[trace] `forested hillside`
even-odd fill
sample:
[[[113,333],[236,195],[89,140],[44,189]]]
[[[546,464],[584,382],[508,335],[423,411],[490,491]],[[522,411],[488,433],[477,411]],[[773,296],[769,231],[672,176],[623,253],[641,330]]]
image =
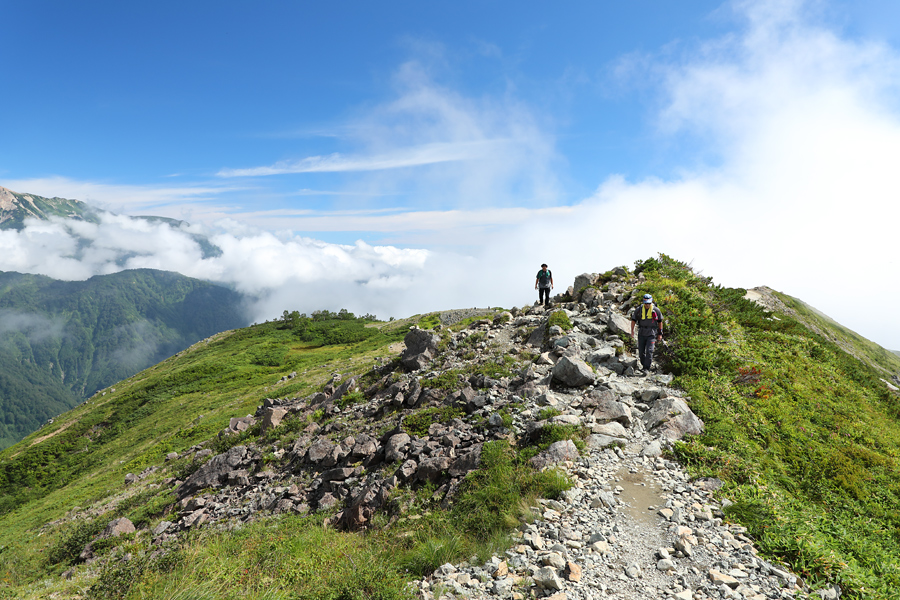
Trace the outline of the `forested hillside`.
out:
[[[0,449],[11,445],[57,414],[72,407],[98,390],[129,376],[212,334],[247,324],[240,310],[241,296],[231,290],[169,272],[150,270],[133,270],[72,282],[57,281],[47,277],[9,272],[0,274]]]

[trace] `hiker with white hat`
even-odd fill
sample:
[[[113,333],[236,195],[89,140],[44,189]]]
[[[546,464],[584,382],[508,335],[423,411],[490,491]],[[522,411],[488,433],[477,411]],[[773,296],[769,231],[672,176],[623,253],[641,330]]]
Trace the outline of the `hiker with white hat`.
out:
[[[638,325],[638,353],[641,365],[645,371],[650,371],[656,342],[662,340],[663,330],[663,320],[660,310],[654,305],[652,295],[644,294],[642,303],[633,312],[631,318],[631,335],[634,336],[635,325]]]

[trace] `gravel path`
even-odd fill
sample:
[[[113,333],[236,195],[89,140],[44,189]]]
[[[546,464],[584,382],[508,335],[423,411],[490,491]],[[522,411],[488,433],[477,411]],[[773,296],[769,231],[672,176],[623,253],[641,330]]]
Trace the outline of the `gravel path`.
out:
[[[575,485],[558,500],[541,500],[541,505],[533,508],[538,517],[515,532],[514,547],[484,564],[443,565],[432,576],[419,582],[420,597],[426,600],[462,598],[549,598],[553,600],[644,600],[652,598],[686,600],[807,598],[809,593],[794,574],[760,558],[744,528],[723,522],[722,507],[713,494],[722,484],[715,479],[691,481],[683,467],[662,457],[661,447],[667,443],[645,430],[641,417],[657,398],[680,396],[682,392],[668,387],[673,377],[660,373],[642,376],[629,370],[626,376],[607,371],[596,382],[598,389],[612,388],[631,405],[635,417],[627,426],[627,443],[616,445],[595,442],[584,455],[556,465],[565,470]],[[544,400],[562,411],[561,418],[576,417],[591,426],[591,420],[582,408],[586,390],[564,389],[547,393]],[[493,332],[493,343],[520,344],[504,330]],[[575,312],[583,329],[590,329],[593,319]],[[822,590],[812,597],[838,598],[837,590]],[[546,376],[553,367],[549,360],[533,377]]]

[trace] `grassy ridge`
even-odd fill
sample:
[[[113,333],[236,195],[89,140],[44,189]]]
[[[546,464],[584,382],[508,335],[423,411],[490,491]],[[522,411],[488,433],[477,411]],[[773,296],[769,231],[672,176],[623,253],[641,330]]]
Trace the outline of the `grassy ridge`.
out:
[[[91,598],[346,598],[391,599],[410,598],[407,581],[448,561],[460,561],[475,555],[484,558],[504,545],[507,528],[526,517],[537,496],[555,497],[570,484],[553,470],[537,474],[525,463],[530,449],[512,448],[506,441],[488,442],[482,452],[482,469],[462,485],[459,508],[451,513],[437,505],[434,485],[397,490],[379,524],[393,523],[390,531],[359,536],[322,528],[328,512],[306,517],[269,517],[228,532],[210,528],[182,537],[159,556],[145,532],[100,542],[95,550],[104,557],[105,566],[80,568],[80,576],[69,581],[59,575],[80,563],[78,554],[112,518],[127,517],[140,527],[154,527],[174,505],[175,497],[162,480],[195,469],[190,457],[167,463],[164,455],[205,441],[216,453],[234,443],[292,442],[308,421],[290,418],[260,439],[258,425],[239,437],[220,440],[215,435],[231,418],[253,412],[264,398],[300,396],[321,389],[335,371],[361,373],[372,368],[373,357],[390,354],[389,346],[402,339],[410,323],[372,323],[346,315],[318,314],[307,322],[300,316],[217,335],[101,393],[0,455],[0,598],[86,597]],[[165,466],[135,486],[123,487],[123,476],[151,466]],[[424,427],[438,417],[424,409],[409,425],[421,422]],[[281,379],[294,370],[298,377]]]
[[[830,339],[813,333],[798,320],[783,314],[773,315],[743,297],[745,290],[723,288],[693,274],[687,266],[664,255],[637,263],[637,270],[647,276],[639,291],[652,293],[668,320],[668,348],[661,349],[676,375],[675,383],[690,393],[692,409],[706,422],[706,433],[677,447],[677,454],[699,475],[718,476],[727,482],[723,494],[735,502],[727,514],[750,528],[762,551],[789,562],[802,576],[839,582],[849,598],[897,598],[900,580],[900,399],[878,378],[884,374],[848,355]]]

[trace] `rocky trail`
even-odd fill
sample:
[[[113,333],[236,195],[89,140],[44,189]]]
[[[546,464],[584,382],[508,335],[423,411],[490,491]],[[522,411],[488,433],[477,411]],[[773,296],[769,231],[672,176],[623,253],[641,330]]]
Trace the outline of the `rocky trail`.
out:
[[[513,310],[474,322],[462,331],[410,329],[400,359],[385,357],[365,376],[336,375],[323,391],[304,398],[271,398],[252,416],[236,418],[222,435],[233,435],[259,422],[263,433],[291,418],[307,423],[288,444],[244,443],[215,456],[201,444],[166,460],[206,461],[183,481],[169,478],[162,484],[176,489],[177,511],[146,533],[160,549],[187,531],[201,526],[229,528],[270,513],[301,513],[340,508],[329,523],[347,529],[367,528],[379,512],[402,518],[404,507],[393,505],[394,489],[432,483],[445,504],[451,503],[463,477],[478,465],[482,445],[492,440],[520,441],[553,424],[578,426],[589,432],[583,454],[570,439],[555,443],[532,460],[536,468],[561,468],[575,484],[557,500],[543,500],[532,509],[538,518],[514,532],[514,547],[484,564],[446,564],[416,585],[423,600],[463,598],[642,599],[804,598],[811,594],[794,574],[759,557],[744,528],[725,522],[717,479],[692,480],[680,465],[664,457],[674,441],[702,431],[703,424],[689,408],[690,399],[671,386],[672,376],[656,370],[645,374],[625,348],[636,280],[623,271],[599,287],[596,273],[579,276],[568,294],[574,301],[556,304],[549,312],[538,306]],[[436,419],[416,434],[407,425],[425,410],[436,414],[448,406],[457,410],[453,419]],[[490,377],[480,367],[505,361],[517,365],[509,376]],[[570,328],[551,324],[550,315],[564,310]],[[839,598],[837,588],[814,593],[824,598]],[[155,469],[130,477],[135,485]],[[446,323],[472,315],[449,314]],[[455,385],[437,386],[442,377]],[[83,559],[93,560],[87,547]]]

